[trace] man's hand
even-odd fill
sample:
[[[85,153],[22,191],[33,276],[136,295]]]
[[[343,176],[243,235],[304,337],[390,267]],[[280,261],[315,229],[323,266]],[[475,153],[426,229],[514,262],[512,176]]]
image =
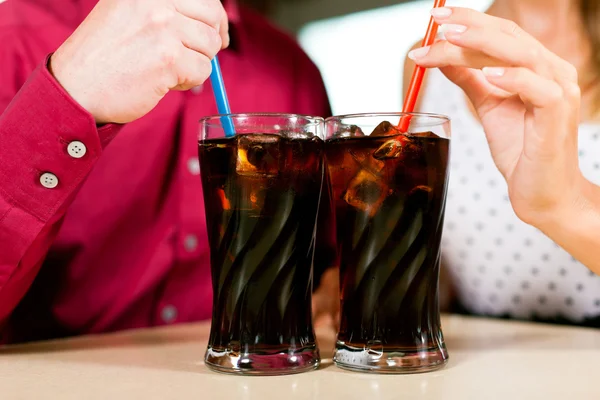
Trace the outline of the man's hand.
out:
[[[229,44],[227,17],[220,0],[100,0],[96,7],[72,35],[51,57],[50,69],[57,80],[80,105],[93,115],[97,123],[126,123],[141,117],[153,109],[169,90],[185,90],[203,83],[211,73],[210,61],[220,50]]]

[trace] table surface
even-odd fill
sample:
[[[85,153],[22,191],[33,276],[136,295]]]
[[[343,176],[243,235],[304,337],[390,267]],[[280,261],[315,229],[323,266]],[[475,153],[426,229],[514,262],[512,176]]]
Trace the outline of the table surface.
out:
[[[280,399],[378,399],[545,399],[600,399],[600,330],[451,316],[443,316],[442,323],[451,360],[444,369],[430,373],[410,375],[379,375],[347,372],[334,367],[331,359],[335,334],[328,330],[317,330],[323,361],[320,370],[303,374],[274,377],[252,377],[224,375],[209,371],[202,361],[210,327],[207,323],[141,330],[0,348],[0,399],[7,399],[212,399],[259,400]]]

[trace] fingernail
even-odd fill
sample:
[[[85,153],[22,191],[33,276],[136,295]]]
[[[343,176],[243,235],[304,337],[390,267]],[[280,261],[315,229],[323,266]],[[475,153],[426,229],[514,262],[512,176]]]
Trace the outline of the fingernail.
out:
[[[439,19],[444,19],[450,17],[452,14],[452,9],[445,7],[436,7],[438,8],[433,8],[430,12],[430,13],[434,18]]]
[[[428,46],[419,48],[413,50],[408,53],[408,57],[413,60],[415,60],[423,57],[427,55],[430,49],[430,46]]]
[[[505,68],[499,67],[483,67],[482,70],[485,76],[492,77],[502,77],[505,73],[506,72]]]
[[[445,25],[441,25],[441,31],[444,33],[464,33],[467,29],[467,27],[462,25],[450,24],[443,24]]]

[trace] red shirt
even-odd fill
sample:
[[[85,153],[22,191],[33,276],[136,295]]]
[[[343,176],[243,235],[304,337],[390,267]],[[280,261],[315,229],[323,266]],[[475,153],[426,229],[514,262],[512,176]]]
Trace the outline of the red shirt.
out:
[[[98,130],[91,115],[74,102],[48,72],[45,60],[70,34],[91,10],[97,0],[8,0],[0,5],[0,128],[0,330],[5,343],[208,319],[211,314],[212,292],[202,193],[197,158],[198,119],[217,112],[209,83],[190,92],[172,92],[148,115],[123,127],[108,124]],[[285,112],[327,116],[330,111],[319,71],[291,38],[272,27],[261,17],[229,2],[225,5],[231,18],[232,47],[219,55],[232,109],[238,112]],[[331,234],[321,234],[315,267],[322,270],[332,262]],[[87,149],[83,158],[74,157],[68,145],[78,141]],[[53,173],[59,184],[49,189],[39,179],[45,173]]]

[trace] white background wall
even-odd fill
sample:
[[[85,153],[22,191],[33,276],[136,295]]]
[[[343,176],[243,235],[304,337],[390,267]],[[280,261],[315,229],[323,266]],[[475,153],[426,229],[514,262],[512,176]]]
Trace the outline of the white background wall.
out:
[[[421,0],[319,21],[310,23],[299,31],[299,41],[321,70],[327,87],[334,114],[344,114],[358,112],[400,111],[402,107],[401,79],[404,59],[408,49],[424,35],[429,19],[429,11],[434,1],[429,0]],[[484,11],[491,3],[491,0],[448,0],[447,5],[469,7]]]

